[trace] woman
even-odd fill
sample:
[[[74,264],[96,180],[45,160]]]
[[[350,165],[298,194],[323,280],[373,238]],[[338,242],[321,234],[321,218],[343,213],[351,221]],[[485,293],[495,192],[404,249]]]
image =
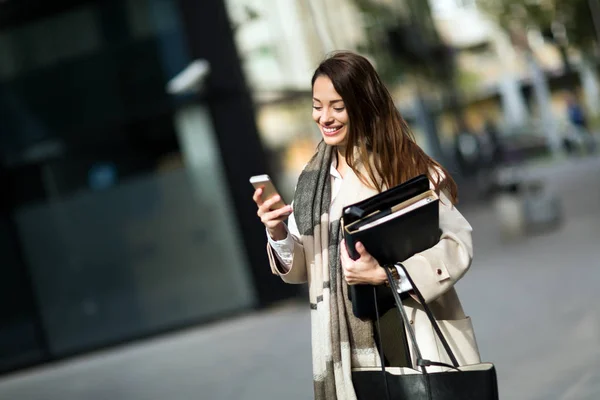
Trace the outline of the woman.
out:
[[[427,155],[417,146],[407,125],[397,110],[390,95],[371,64],[364,57],[348,52],[340,52],[321,62],[312,79],[313,97],[313,119],[319,126],[323,139],[315,154],[299,177],[292,209],[291,205],[274,211],[270,210],[277,198],[263,201],[261,188],[256,191],[253,198],[258,206],[258,214],[267,229],[269,258],[272,271],[288,283],[308,282],[311,312],[314,390],[316,399],[356,399],[351,378],[351,367],[380,366],[372,322],[359,320],[353,314],[347,295],[347,285],[362,284],[380,285],[386,282],[386,272],[359,242],[356,246],[361,257],[355,261],[349,259],[340,230],[341,209],[346,205],[354,203],[421,174],[426,174],[440,198],[440,225],[442,235],[438,245],[406,260],[401,260],[438,320],[448,322],[442,326],[462,365],[480,362],[470,320],[465,316],[453,286],[469,268],[472,257],[471,226],[453,206],[457,199],[456,185],[445,169]],[[448,358],[435,337],[430,323],[418,302],[408,297],[405,307],[417,336],[417,340],[424,358],[448,363]],[[385,337],[397,319],[384,317],[381,335]]]

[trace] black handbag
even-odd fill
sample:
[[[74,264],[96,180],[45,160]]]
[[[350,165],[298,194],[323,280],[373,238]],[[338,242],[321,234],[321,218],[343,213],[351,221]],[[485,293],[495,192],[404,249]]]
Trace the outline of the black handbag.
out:
[[[380,352],[382,368],[353,368],[352,377],[354,387],[358,400],[376,399],[397,400],[498,400],[498,388],[495,368],[492,363],[482,363],[464,366],[460,366],[448,343],[420,292],[403,266],[398,264],[404,271],[416,294],[453,365],[423,359],[416,341],[415,333],[403,308],[401,299],[398,294],[396,282],[388,268],[385,267],[396,303],[396,307],[412,342],[418,365],[421,371],[410,368],[386,368],[381,350]],[[427,372],[429,366],[447,367],[443,372]],[[379,348],[383,349],[383,343],[379,337]],[[376,321],[379,330],[379,317]]]

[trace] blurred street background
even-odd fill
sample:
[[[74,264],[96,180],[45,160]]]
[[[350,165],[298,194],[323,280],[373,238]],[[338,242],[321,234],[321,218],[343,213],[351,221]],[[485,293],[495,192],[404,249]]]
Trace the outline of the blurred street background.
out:
[[[309,399],[312,395],[309,310],[303,286],[286,285],[270,274],[265,251],[266,237],[252,201],[251,175],[269,173],[287,201],[292,201],[295,180],[321,137],[311,118],[310,78],[315,67],[331,50],[354,50],[369,57],[381,74],[421,146],[451,171],[459,185],[460,210],[474,227],[475,258],[471,270],[457,285],[464,308],[473,320],[483,360],[496,363],[502,399],[588,400],[600,398],[600,310],[596,305],[600,274],[600,0],[56,0],[0,0],[0,387],[0,400],[91,399],[135,400],[182,399]]]

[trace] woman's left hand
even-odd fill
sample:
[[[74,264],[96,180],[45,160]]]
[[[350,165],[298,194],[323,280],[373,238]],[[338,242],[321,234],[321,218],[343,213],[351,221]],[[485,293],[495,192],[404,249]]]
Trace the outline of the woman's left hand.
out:
[[[360,256],[357,260],[352,260],[349,255],[346,248],[345,240],[342,240],[340,246],[341,258],[341,262],[345,278],[349,285],[364,284],[379,285],[384,283],[388,280],[385,272],[376,259],[369,254],[361,242],[357,242],[355,247]]]

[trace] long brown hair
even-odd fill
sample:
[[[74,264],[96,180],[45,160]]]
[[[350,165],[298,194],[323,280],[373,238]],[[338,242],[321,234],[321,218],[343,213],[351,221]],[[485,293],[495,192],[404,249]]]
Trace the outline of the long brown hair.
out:
[[[416,143],[412,132],[396,107],[390,94],[372,65],[366,58],[351,52],[337,52],[323,61],[315,71],[312,80],[312,87],[319,76],[326,76],[331,80],[336,91],[343,99],[349,119],[345,158],[348,165],[357,175],[363,183],[381,192],[385,187],[391,188],[421,174],[426,174],[438,194],[442,191],[446,193],[453,204],[457,204],[457,186],[447,170],[425,153]],[[363,176],[357,169],[359,160],[369,160],[372,153],[374,162],[364,162],[368,177]]]

